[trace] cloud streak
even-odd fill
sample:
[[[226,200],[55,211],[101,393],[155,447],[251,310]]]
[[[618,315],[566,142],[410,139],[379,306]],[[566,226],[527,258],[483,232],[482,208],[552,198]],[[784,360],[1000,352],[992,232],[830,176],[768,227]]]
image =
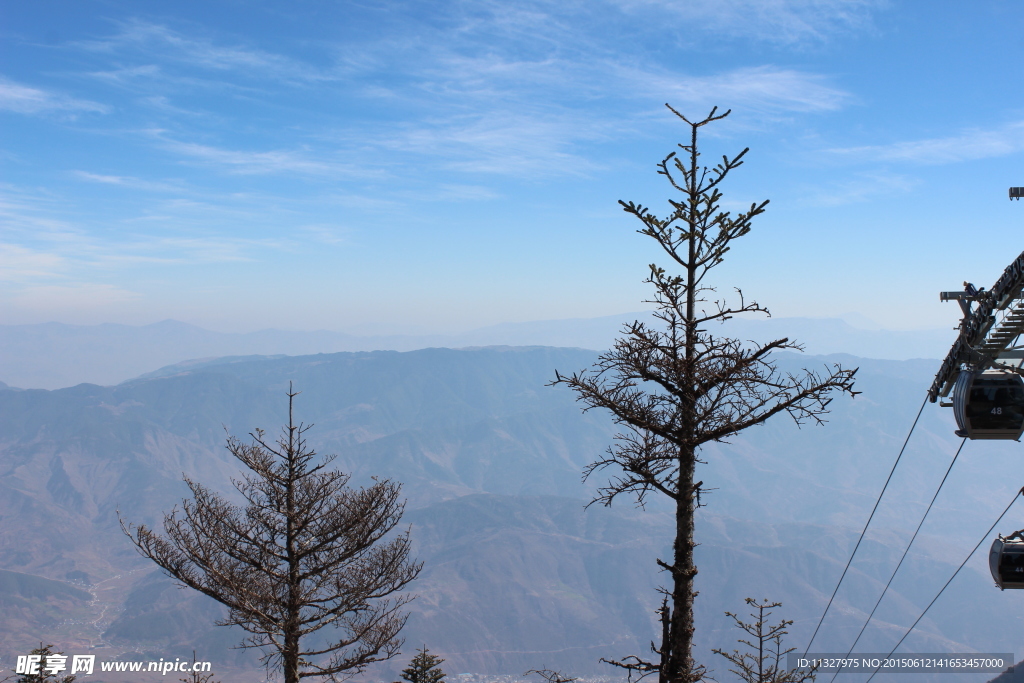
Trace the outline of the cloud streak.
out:
[[[921,183],[916,179],[901,175],[882,172],[868,172],[856,175],[848,180],[823,186],[820,182],[806,191],[804,201],[808,204],[814,206],[833,207],[861,203],[883,196],[906,193],[911,191]]]
[[[119,23],[119,32],[107,39],[77,42],[76,46],[95,52],[119,54],[130,52],[151,56],[167,62],[174,62],[207,71],[234,72],[250,77],[267,78],[290,82],[314,82],[329,79],[330,75],[305,63],[273,52],[246,46],[225,46],[207,38],[188,36],[165,25],[135,19]],[[101,77],[116,80],[125,80],[162,76],[161,70],[152,64],[96,73]]]
[[[597,168],[596,164],[573,150],[573,146],[581,141],[601,138],[607,133],[608,123],[570,112],[547,108],[543,111],[517,112],[498,111],[404,124],[396,130],[377,135],[372,141],[374,145],[392,152],[410,153],[432,158],[434,165],[459,172],[520,176],[578,175]]]
[[[183,188],[179,185],[168,183],[149,181],[133,177],[106,175],[77,170],[72,172],[75,177],[83,181],[132,189],[160,192],[180,192]]]
[[[0,282],[7,282],[20,283],[44,279],[48,280],[60,276],[66,265],[66,259],[59,255],[29,248],[22,245],[9,243],[0,243]]]
[[[345,177],[377,175],[365,167],[315,158],[309,151],[286,150],[255,151],[237,150],[191,142],[173,140],[161,136],[161,145],[167,150],[187,158],[240,175],[258,175],[278,173],[297,173],[310,176]]]
[[[0,225],[0,281],[24,287],[49,285],[54,280],[65,282],[81,277],[83,273],[108,273],[141,266],[192,266],[198,263],[206,264],[256,261],[271,253],[291,248],[293,241],[286,237],[240,237],[211,233],[211,222],[225,222],[225,207],[178,199],[163,202],[162,208],[171,210],[151,224],[143,219],[122,219],[114,231],[106,223],[101,230],[95,228],[96,218],[69,222],[58,217],[69,208],[56,205],[51,198],[30,196],[16,188],[5,187],[0,199]],[[137,182],[148,189],[148,183],[131,178],[80,173],[89,182],[97,182],[137,189]],[[250,207],[247,213],[239,211],[228,219],[251,222],[258,211]],[[196,225],[196,214],[202,218]]]
[[[338,107],[356,115],[338,118],[328,108],[316,111],[318,129],[302,126],[240,141],[230,117],[214,120],[171,105],[164,94],[142,100],[173,124],[140,126],[160,146],[188,163],[213,167],[235,176],[289,174],[323,178],[370,179],[407,172],[396,153],[413,154],[433,168],[458,173],[521,177],[581,176],[601,168],[591,152],[595,144],[648,133],[653,105],[668,101],[677,106],[740,108],[767,121],[788,114],[815,114],[847,107],[854,98],[819,74],[764,64],[711,73],[688,73],[641,53],[614,52],[591,32],[577,30],[581,21],[611,22],[616,12],[607,7],[539,0],[515,6],[484,0],[479,3],[452,3],[437,18],[415,20],[384,40],[356,37],[352,41],[320,44],[332,65],[324,68],[219,36],[195,35],[144,20],[122,21],[112,37],[75,44],[96,54],[113,54],[112,68],[92,71],[89,76],[128,88],[149,82],[185,88],[178,100],[187,100],[189,89],[202,89],[205,97],[218,82],[221,94],[276,103],[265,119],[271,122],[282,102],[299,109],[291,84],[317,84],[315,107]],[[835,0],[773,0],[788,16],[833,15],[872,3]],[[744,0],[723,0],[725,6],[696,2],[703,22],[746,10]],[[623,11],[671,10],[654,0],[622,0]],[[286,140],[267,149],[267,138]],[[672,14],[676,23],[690,21]],[[331,150],[324,140],[340,145]]]
[[[737,38],[751,38],[770,43],[788,45],[809,42],[821,42],[838,33],[869,29],[872,25],[872,14],[886,5],[878,0],[689,0],[682,2],[675,0],[609,0],[626,12],[650,11],[655,10],[668,17],[674,18],[676,25]]]
[[[1004,156],[1024,150],[1024,120],[993,129],[970,129],[953,136],[901,142],[885,145],[866,146],[831,149],[827,151],[841,157],[892,162],[902,162],[925,165],[937,165]]]
[[[373,148],[432,157],[440,167],[462,172],[518,176],[585,175],[600,167],[587,150],[600,143],[631,136],[645,136],[651,125],[652,106],[668,101],[679,107],[736,108],[767,122],[789,114],[816,114],[840,110],[855,100],[851,94],[831,84],[826,76],[768,65],[739,68],[706,74],[688,73],[638,59],[605,55],[568,56],[543,52],[530,58],[504,53],[498,47],[481,55],[464,54],[439,41],[429,48],[429,59],[395,51],[386,55],[369,54],[364,63],[374,71],[360,76],[362,82],[391,69],[404,70],[405,88],[376,88],[364,90],[364,97],[389,108],[413,113],[403,119],[356,128],[338,135],[345,144],[362,144]]]
[[[620,76],[624,84],[632,84],[635,96],[660,97],[669,101],[705,105],[719,105],[727,108],[740,107],[761,112],[780,112],[813,113],[838,110],[853,100],[849,93],[829,85],[825,76],[766,65],[740,68],[708,76],[693,76],[662,71],[635,69],[621,69]]]
[[[33,114],[57,112],[75,113],[80,112],[106,113],[111,109],[106,105],[87,100],[78,99],[17,83],[6,78],[0,77],[0,109],[23,114]]]

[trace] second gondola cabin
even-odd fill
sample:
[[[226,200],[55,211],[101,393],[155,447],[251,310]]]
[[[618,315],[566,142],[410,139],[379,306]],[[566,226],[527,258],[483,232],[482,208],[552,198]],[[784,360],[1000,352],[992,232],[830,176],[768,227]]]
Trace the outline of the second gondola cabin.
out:
[[[962,370],[953,389],[953,406],[958,429],[956,435],[973,439],[991,439],[1018,440],[1024,431],[1024,378],[1015,373],[1001,370]]]
[[[991,574],[996,584],[1001,590],[1008,589],[1024,589],[1024,541],[1020,537],[1020,531],[1007,537],[999,536],[994,541],[990,549],[989,562]]]

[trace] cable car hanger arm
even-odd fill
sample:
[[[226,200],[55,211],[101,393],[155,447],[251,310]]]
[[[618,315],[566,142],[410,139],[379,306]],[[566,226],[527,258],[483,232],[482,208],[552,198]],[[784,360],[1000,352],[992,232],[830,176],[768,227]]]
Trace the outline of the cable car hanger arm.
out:
[[[928,392],[929,400],[934,403],[941,397],[948,395],[961,368],[965,364],[979,368],[993,366],[997,357],[1024,328],[1024,316],[1008,316],[987,341],[986,337],[995,324],[995,311],[1004,310],[1013,302],[1021,298],[1021,291],[1024,286],[1024,251],[1006,269],[990,290],[977,290],[973,285],[965,282],[965,292],[940,292],[940,301],[957,300],[964,313],[959,329],[959,335],[943,362]]]

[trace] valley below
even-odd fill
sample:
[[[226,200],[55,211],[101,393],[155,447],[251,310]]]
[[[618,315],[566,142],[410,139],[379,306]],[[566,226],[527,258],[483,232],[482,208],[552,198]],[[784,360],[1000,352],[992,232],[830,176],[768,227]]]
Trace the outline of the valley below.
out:
[[[416,648],[428,646],[454,681],[514,680],[530,669],[552,669],[587,678],[621,678],[599,659],[645,653],[656,636],[660,575],[654,560],[667,552],[672,538],[672,516],[658,500],[639,510],[626,498],[611,507],[586,506],[604,474],[581,482],[581,472],[611,444],[615,428],[605,414],[581,413],[570,392],[548,386],[557,370],[570,373],[593,365],[597,352],[554,347],[489,347],[212,359],[172,366],[114,386],[82,384],[59,390],[0,388],[0,596],[7,616],[0,623],[0,663],[45,642],[67,653],[95,654],[99,660],[197,659],[212,662],[217,679],[229,683],[264,675],[254,651],[235,649],[244,633],[214,624],[225,612],[211,600],[178,587],[138,555],[118,523],[155,525],[188,494],[183,473],[231,497],[238,466],[224,447],[228,433],[242,438],[259,426],[274,435],[286,418],[286,389],[294,382],[297,418],[311,425],[310,443],[361,486],[381,476],[403,483],[405,516],[423,572],[415,582],[402,655],[361,675],[364,680],[394,681]],[[711,490],[698,519],[697,655],[721,682],[734,679],[712,648],[732,649],[741,635],[724,612],[746,613],[745,597],[783,602],[774,617],[793,620],[785,644],[803,649],[812,635],[923,397],[937,362],[780,354],[783,371],[834,363],[860,367],[857,398],[835,400],[827,425],[798,429],[785,416],[704,451],[699,476]],[[1019,443],[968,443],[920,534],[856,650],[888,653],[1021,486]],[[948,412],[929,404],[814,644],[813,651],[845,653],[871,611],[959,443]],[[900,647],[905,652],[1024,652],[1023,596],[994,588],[986,566],[986,541]],[[901,675],[901,680],[984,681],[994,675]],[[1024,524],[1024,510],[1015,506],[997,531],[1008,533]],[[110,673],[91,680],[123,680]]]

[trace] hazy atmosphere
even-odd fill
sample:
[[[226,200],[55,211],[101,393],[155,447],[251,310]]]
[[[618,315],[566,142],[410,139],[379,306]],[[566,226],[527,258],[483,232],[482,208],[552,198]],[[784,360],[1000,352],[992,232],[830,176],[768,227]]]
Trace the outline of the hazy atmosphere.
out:
[[[669,192],[653,167],[685,133],[663,103],[698,117],[717,105],[735,113],[708,133],[705,161],[750,146],[746,165],[728,179],[726,205],[737,210],[766,197],[772,204],[715,276],[766,303],[776,316],[832,317],[852,312],[890,329],[950,327],[956,320],[955,306],[939,304],[936,293],[969,278],[986,287],[1005,266],[1004,237],[1024,222],[1024,208],[1006,200],[1007,186],[1023,183],[1024,113],[1017,84],[1024,16],[1014,2],[904,3],[859,0],[511,2],[181,2],[156,4],[101,0],[5,4],[1,10],[2,222],[0,237],[0,314],[4,323],[147,324],[170,318],[224,333],[272,328],[377,333],[456,333],[498,323],[611,315],[642,309],[644,268],[656,255],[615,201],[632,199],[662,211]]]
[[[1024,55],[1024,15],[1020,3],[853,0],[178,1],[65,0],[0,3],[0,672],[21,683],[185,681],[203,683],[356,679],[362,683],[637,683],[787,683],[810,683],[817,661],[819,683],[900,679],[901,683],[1024,683],[1024,589],[1021,439],[1024,434],[1024,203],[1009,200],[1008,187],[1024,186],[1024,102],[1018,88]],[[811,658],[756,676],[734,646],[761,665],[788,647]],[[692,139],[702,156],[661,174],[657,165]]]

